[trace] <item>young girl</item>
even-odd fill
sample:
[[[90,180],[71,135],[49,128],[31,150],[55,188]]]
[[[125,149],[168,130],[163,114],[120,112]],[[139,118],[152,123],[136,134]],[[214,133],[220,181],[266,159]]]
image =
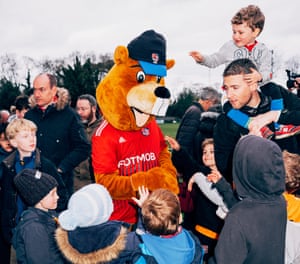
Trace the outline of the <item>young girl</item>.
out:
[[[207,197],[209,199],[217,205],[218,205],[218,209],[215,213],[221,218],[225,218],[226,215],[228,211],[228,209],[224,203],[223,198],[215,188],[213,188],[212,184],[203,173],[199,172],[193,175],[190,180],[188,186],[188,190],[190,191],[192,190],[192,186],[194,182],[197,184],[200,189]],[[203,164],[211,169],[215,174],[219,173],[216,166],[214,155],[214,150],[213,139],[211,138],[207,138],[209,139],[204,140],[202,144],[202,148],[203,152],[202,156]]]
[[[198,190],[194,204],[195,204],[195,215],[194,219],[195,223],[195,230],[193,230],[201,242],[203,246],[207,248],[207,251],[204,258],[206,260],[213,255],[216,244],[224,222],[222,218],[226,213],[226,206],[220,207],[213,202],[207,197],[207,193],[217,197],[218,203],[223,205],[222,197],[218,194],[217,190],[211,189],[211,183],[207,181],[205,175],[209,174],[213,170],[217,171],[214,159],[214,147],[212,138],[206,139],[203,141],[202,146],[203,153],[202,158],[205,167],[199,165],[199,163],[196,164],[184,148],[180,146],[178,142],[173,138],[166,136],[165,138],[172,148],[173,154],[176,150],[176,159],[172,159],[175,167],[182,169],[185,175],[190,175],[184,180],[190,181],[189,188],[191,191],[193,182],[199,183],[200,190]],[[216,210],[218,213],[221,217],[216,215]],[[204,184],[200,183],[201,180]]]

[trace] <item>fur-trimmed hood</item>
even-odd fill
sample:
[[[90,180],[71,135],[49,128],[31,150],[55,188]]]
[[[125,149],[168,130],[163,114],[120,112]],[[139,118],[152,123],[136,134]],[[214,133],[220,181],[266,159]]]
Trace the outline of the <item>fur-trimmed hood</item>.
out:
[[[56,231],[56,240],[59,248],[67,260],[68,260],[72,263],[79,264],[114,263],[118,263],[118,259],[120,258],[126,246],[126,240],[128,231],[127,227],[122,222],[114,221],[110,221],[103,224],[85,228],[78,228],[73,231],[66,231],[60,227]]]
[[[56,108],[58,111],[64,109],[70,102],[70,96],[69,91],[65,88],[61,87],[57,87],[57,95]],[[36,102],[34,97],[32,94],[29,98],[29,104],[31,108],[32,108],[36,106]]]

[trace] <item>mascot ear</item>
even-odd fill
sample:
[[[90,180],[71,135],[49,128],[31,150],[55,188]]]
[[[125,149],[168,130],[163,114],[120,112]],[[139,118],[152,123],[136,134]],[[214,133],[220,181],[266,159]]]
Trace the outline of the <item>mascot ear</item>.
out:
[[[175,64],[175,60],[171,59],[170,59],[166,61],[166,68],[168,69],[172,68]]]
[[[128,49],[124,46],[119,46],[117,47],[116,48],[114,54],[114,60],[115,64],[119,64],[123,63],[128,59],[129,55]]]

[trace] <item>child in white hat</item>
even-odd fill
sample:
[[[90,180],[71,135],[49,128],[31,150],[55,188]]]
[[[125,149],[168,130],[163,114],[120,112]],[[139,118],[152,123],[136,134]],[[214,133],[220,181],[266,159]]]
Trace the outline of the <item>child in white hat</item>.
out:
[[[56,238],[58,246],[68,261],[72,263],[125,263],[127,255],[126,246],[126,241],[129,225],[119,221],[108,221],[113,211],[113,204],[111,196],[105,187],[99,184],[89,184],[76,191],[71,197],[68,204],[68,209],[62,212],[59,216],[60,227],[56,230]]]

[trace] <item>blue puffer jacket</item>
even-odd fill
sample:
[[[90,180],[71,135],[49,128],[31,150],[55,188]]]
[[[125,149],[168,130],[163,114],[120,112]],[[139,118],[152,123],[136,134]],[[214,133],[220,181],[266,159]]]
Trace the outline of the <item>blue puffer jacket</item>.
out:
[[[33,207],[30,207],[28,210],[24,211],[19,223],[16,228],[14,232],[13,239],[13,246],[16,250],[17,258],[18,263],[29,264],[41,264],[39,263],[48,264],[59,264],[66,263],[57,246],[55,240],[54,236],[57,225],[55,219],[56,215],[55,211],[47,212],[41,210]]]

